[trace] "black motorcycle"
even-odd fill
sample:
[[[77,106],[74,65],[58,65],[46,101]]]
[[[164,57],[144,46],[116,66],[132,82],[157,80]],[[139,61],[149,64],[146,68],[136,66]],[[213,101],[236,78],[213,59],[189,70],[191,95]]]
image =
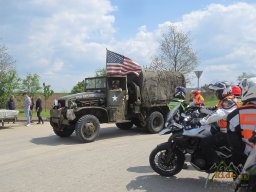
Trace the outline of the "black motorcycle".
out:
[[[201,139],[211,135],[211,126],[215,126],[217,125],[212,125],[197,127],[193,124],[194,113],[191,113],[191,115],[183,115],[183,121],[180,123],[178,123],[174,120],[175,114],[169,114],[167,119],[166,128],[161,131],[159,135],[171,134],[167,142],[160,144],[150,153],[149,160],[151,168],[160,175],[169,177],[174,175],[178,173],[182,170],[185,159],[185,155],[188,154],[190,155],[190,162],[197,170],[206,172],[210,174],[215,167],[208,168],[205,156],[202,153],[200,149],[200,143]],[[228,146],[222,146],[216,150],[219,159],[221,159],[224,164],[229,164],[231,161],[231,151]],[[217,161],[214,166],[218,167]],[[208,114],[206,114],[200,115],[204,116]]]

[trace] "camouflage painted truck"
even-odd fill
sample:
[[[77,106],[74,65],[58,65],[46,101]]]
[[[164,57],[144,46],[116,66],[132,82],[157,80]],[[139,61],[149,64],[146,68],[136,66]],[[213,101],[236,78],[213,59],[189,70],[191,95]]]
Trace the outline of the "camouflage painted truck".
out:
[[[134,126],[141,127],[151,133],[157,133],[164,127],[164,120],[168,111],[167,103],[172,99],[173,93],[176,86],[185,86],[185,80],[183,74],[164,71],[155,71],[143,70],[139,76],[133,74],[129,74],[126,76],[107,76],[101,77],[85,78],[85,92],[62,97],[58,100],[59,108],[50,110],[50,123],[56,135],[63,137],[68,137],[75,131],[77,136],[84,142],[91,142],[95,140],[99,134],[100,127],[100,123],[115,123],[118,128],[126,130],[131,128]],[[121,89],[117,90],[111,87],[113,81],[118,81],[119,81]]]

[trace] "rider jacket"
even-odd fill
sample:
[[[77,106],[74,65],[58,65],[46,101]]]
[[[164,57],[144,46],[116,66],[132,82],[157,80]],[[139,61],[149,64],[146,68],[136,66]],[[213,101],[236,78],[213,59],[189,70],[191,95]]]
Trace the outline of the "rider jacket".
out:
[[[193,100],[194,104],[197,105],[204,105],[204,99],[202,95],[201,94],[197,94],[197,96],[196,94]]]
[[[253,131],[256,130],[256,101],[248,103],[247,103],[244,105],[239,107],[235,110],[229,115],[228,116],[228,131],[241,133],[242,139],[244,143],[245,141],[245,148],[244,152],[247,156],[249,154],[252,149],[254,145],[253,143],[249,142],[249,140],[253,135]]]
[[[234,100],[234,96],[229,96],[231,95],[227,96],[224,99],[220,100],[218,104],[217,105],[217,109],[215,112],[208,116],[200,120],[201,125],[211,124],[212,123],[217,122],[218,126],[220,127],[220,131],[224,133],[227,133],[227,121],[226,119],[228,114],[232,112],[234,110],[239,106]]]

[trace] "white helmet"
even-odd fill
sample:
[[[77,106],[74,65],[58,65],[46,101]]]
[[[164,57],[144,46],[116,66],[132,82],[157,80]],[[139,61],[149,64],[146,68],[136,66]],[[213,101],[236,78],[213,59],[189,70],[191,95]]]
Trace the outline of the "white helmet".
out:
[[[221,100],[227,96],[227,95],[231,95],[232,94],[232,90],[231,83],[230,83],[227,81],[219,81],[213,84],[210,84],[208,87],[209,89],[214,90],[218,99]]]
[[[241,99],[243,102],[247,102],[253,100],[255,100],[256,102],[256,77],[251,77],[253,78],[243,79],[239,84],[239,85],[242,91],[241,98]]]

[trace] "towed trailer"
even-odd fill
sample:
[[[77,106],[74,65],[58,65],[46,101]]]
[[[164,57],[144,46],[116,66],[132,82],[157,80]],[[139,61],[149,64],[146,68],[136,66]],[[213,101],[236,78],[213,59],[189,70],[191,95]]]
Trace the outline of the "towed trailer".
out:
[[[2,127],[4,127],[4,123],[7,122],[16,122],[17,120],[18,115],[19,111],[17,110],[12,110],[0,109],[0,121],[2,125]]]

